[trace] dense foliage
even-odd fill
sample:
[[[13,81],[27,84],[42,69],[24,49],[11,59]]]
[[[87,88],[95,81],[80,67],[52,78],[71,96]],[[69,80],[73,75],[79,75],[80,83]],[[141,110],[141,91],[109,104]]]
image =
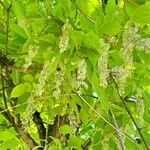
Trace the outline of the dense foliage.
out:
[[[106,1],[94,0],[0,0],[0,114],[0,150],[24,150],[28,149],[51,150],[67,150],[71,149],[78,150],[124,150],[145,149],[149,150],[150,136],[150,77],[150,4],[149,0],[110,0]]]

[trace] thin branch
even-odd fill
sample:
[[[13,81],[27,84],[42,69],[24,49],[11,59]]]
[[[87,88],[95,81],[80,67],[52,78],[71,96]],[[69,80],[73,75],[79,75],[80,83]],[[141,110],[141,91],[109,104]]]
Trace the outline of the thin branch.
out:
[[[138,4],[131,0],[129,0],[127,1],[131,3],[135,6],[140,6]]]
[[[115,130],[118,131],[118,129],[113,125],[106,119],[96,110],[83,98],[80,94],[77,94],[79,93],[75,90],[74,89],[65,79],[62,79],[65,84],[66,82],[66,84],[79,98],[88,106],[89,106],[90,109],[95,113],[104,121]],[[126,138],[132,142],[138,146],[136,147],[140,147],[138,148],[143,149],[136,143],[132,141],[134,140],[132,140],[122,132],[120,131],[119,130],[120,133],[121,134],[126,137]]]
[[[92,23],[95,24],[96,22],[90,17],[86,14],[85,14],[83,10],[81,10],[79,6],[73,1],[75,0],[70,0],[74,6],[75,6],[77,10],[79,10],[80,13],[88,20]]]
[[[0,107],[0,111],[3,116],[11,123],[12,122],[12,118],[11,120],[7,112],[5,111],[4,110],[4,109]]]
[[[140,136],[142,141],[143,141],[144,144],[147,149],[148,150],[150,150],[149,144],[148,144],[143,135],[135,120],[132,115],[131,111],[130,110],[126,104],[125,100],[124,99],[120,94],[119,92],[119,88],[116,81],[115,80],[112,74],[110,72],[110,76],[114,84],[117,91],[119,97],[123,104],[125,109],[130,117],[133,123],[136,128],[138,133],[139,133]]]
[[[5,45],[5,49],[7,55],[8,52],[8,45],[9,31],[9,20],[10,14],[10,10],[12,6],[11,3],[10,5],[6,11],[7,11],[7,15],[6,26],[6,34]]]
[[[28,145],[29,149],[32,149],[38,145],[32,138],[29,134],[25,132],[25,130],[20,126],[22,125],[16,125],[14,120],[13,119],[12,115],[10,120],[10,117],[7,112],[5,112],[0,106],[0,111],[1,111],[3,116],[8,120],[11,125],[12,123],[12,125],[17,132],[27,145]]]
[[[1,72],[2,96],[3,96],[3,101],[6,109],[8,109],[8,106],[7,106],[7,100],[5,95],[5,83],[4,83],[4,78]],[[2,72],[2,71],[1,71]]]
[[[15,126],[15,129],[23,140],[28,146],[29,149],[31,150],[36,147],[38,146],[38,145],[30,135],[31,134],[29,134],[26,132],[25,131],[22,127],[17,126],[16,128]]]
[[[4,82],[4,78],[2,74],[1,72],[1,78],[2,90],[2,94],[3,100],[5,107],[5,111],[6,109],[5,113],[3,110],[3,115],[4,113],[6,117],[6,113],[8,117],[7,117],[10,122],[14,121],[13,120],[13,117],[12,117],[10,112],[8,108],[7,101],[5,93],[5,87]]]
[[[9,122],[14,128],[17,132],[27,145],[28,145],[29,149],[33,149],[35,147],[39,145],[32,139],[32,138],[29,134],[25,132],[25,130],[20,126],[22,125],[17,125],[13,119],[12,115],[10,120],[10,117],[6,111],[4,111],[0,106],[0,112],[1,110],[2,114]]]
[[[0,4],[6,9],[8,9],[6,7],[1,0],[0,0]]]
[[[38,113],[37,109],[33,115],[33,121],[35,124],[37,128],[40,140],[41,146],[44,147],[45,147],[45,144],[46,140],[45,142],[46,138],[46,130],[44,126],[44,124],[41,117],[39,111]]]
[[[48,127],[47,138],[48,136],[47,141],[49,146],[50,145],[53,139],[52,138],[52,137],[60,139],[62,136],[64,137],[62,142],[64,142],[66,144],[69,137],[68,138],[68,134],[64,135],[63,135],[59,133],[59,129],[62,125],[67,124],[69,124],[68,115],[69,114],[65,114],[65,115],[60,116],[62,115],[56,115],[54,120],[54,124],[52,125],[49,124]]]
[[[122,137],[121,133],[120,135],[120,130],[115,117],[111,108],[110,107],[109,111],[113,121],[113,123],[117,130],[116,131],[117,134],[120,147],[121,150],[125,150],[124,143]]]
[[[90,145],[91,145],[91,141],[92,143],[91,138],[90,136],[81,146],[84,150],[88,150]]]

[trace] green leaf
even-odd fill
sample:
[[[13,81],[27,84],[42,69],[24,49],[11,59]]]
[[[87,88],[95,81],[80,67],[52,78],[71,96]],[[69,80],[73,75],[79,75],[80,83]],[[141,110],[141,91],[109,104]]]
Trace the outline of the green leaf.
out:
[[[19,74],[20,76],[19,72],[14,69],[12,71],[12,76],[13,82],[15,85],[19,84]]]
[[[69,134],[73,133],[72,128],[68,125],[64,125],[59,128],[60,133],[64,134],[71,133]]]
[[[93,140],[93,145],[92,143],[93,147],[92,145],[93,150],[97,150],[102,148],[101,145],[101,131],[97,131],[94,133]]]
[[[139,23],[143,25],[146,24],[150,24],[150,12],[149,14],[150,10],[150,2],[146,2],[145,5],[143,5],[139,7],[138,6],[134,13],[131,17],[131,21],[133,21],[137,23]]]
[[[84,32],[75,30],[71,30],[70,35],[71,39],[73,43],[77,50],[82,44],[84,36]]]
[[[85,34],[84,38],[83,45],[84,46],[88,48],[91,48],[97,51],[100,49],[100,39],[97,35],[97,34],[92,31],[90,32],[86,34]]]
[[[30,37],[29,20],[28,22],[28,20],[25,15],[26,14],[25,9],[25,5],[24,7],[22,1],[18,0],[19,1],[13,0],[12,3],[13,9],[17,18],[18,24],[22,29],[24,29],[25,32],[28,37]]]
[[[25,92],[25,88],[24,84],[20,84],[18,85],[12,90],[11,94],[11,98],[15,97],[19,97],[20,96]]]
[[[70,148],[74,148],[80,150],[81,148],[82,140],[78,137],[74,135],[70,135],[69,142],[68,140],[68,145]]]
[[[23,78],[25,82],[32,82],[33,80],[33,76],[30,74],[26,74]]]
[[[99,29],[99,32],[102,34],[114,35],[118,34],[121,30],[122,26],[121,26],[120,22],[114,19],[114,20],[108,22],[103,24]]]

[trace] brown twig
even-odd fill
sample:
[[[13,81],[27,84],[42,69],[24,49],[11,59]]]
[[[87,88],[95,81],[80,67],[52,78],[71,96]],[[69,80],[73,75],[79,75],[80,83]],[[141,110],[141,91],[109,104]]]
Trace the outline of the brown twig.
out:
[[[21,127],[20,123],[18,126],[13,119],[13,117],[8,115],[8,113],[2,110],[4,109],[0,108],[0,110],[2,113],[2,114],[9,122],[14,128],[20,136],[28,146],[30,150],[36,147],[37,145],[38,147],[38,145],[26,131],[25,133],[25,130]]]
[[[80,13],[88,20],[92,23],[95,24],[96,22],[90,17],[86,14],[84,12],[74,1],[75,0],[70,0],[74,6],[75,6],[77,10],[79,10]]]
[[[128,0],[128,2],[129,2],[136,6],[139,6],[137,3],[132,0]]]
[[[6,7],[1,0],[0,0],[0,4],[6,9],[8,9]]]
[[[91,145],[92,141],[90,136],[81,146],[84,150],[88,150],[90,145]]]
[[[12,6],[12,4],[10,4],[10,6],[6,9],[7,13],[6,27],[6,34],[5,45],[5,49],[7,55],[8,52],[8,45],[9,31],[9,20],[10,14],[10,10]]]
[[[148,144],[143,135],[135,120],[132,115],[132,114],[130,110],[126,104],[126,103],[124,99],[120,94],[119,92],[119,88],[117,83],[114,78],[112,74],[110,72],[110,76],[114,84],[117,91],[119,97],[123,104],[125,109],[130,117],[133,123],[136,128],[138,133],[140,136],[140,137],[144,144],[147,149],[148,150],[150,150],[149,144]]]
[[[88,106],[89,106],[90,109],[95,113],[104,121],[115,130],[118,131],[114,125],[113,125],[106,119],[96,110],[92,107],[91,106],[80,94],[77,94],[79,93],[75,90],[74,89],[71,85],[72,84],[70,84],[64,79],[63,78],[63,82],[67,84],[65,85],[69,85],[67,86],[70,87],[71,90],[83,101],[84,101],[84,103]],[[127,139],[134,143],[135,143],[135,140],[134,142],[127,136],[122,132],[120,130],[120,134],[124,135]],[[138,147],[141,149],[142,148],[138,145],[137,144],[136,142],[136,144],[137,146]]]
[[[35,124],[37,128],[39,137],[40,138],[40,142],[42,147],[45,147],[46,137],[46,130],[43,123],[42,119],[39,112],[38,113],[37,109],[33,115],[33,121]]]
[[[110,107],[109,111],[112,118],[113,123],[117,130],[115,130],[118,137],[118,140],[120,147],[121,150],[125,150],[124,143],[123,142],[122,135],[121,135],[119,130],[120,130],[117,122],[113,112],[111,108]]]

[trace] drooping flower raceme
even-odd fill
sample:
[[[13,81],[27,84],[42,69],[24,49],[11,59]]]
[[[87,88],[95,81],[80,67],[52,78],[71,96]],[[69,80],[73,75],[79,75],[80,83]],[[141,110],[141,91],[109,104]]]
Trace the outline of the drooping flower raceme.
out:
[[[77,129],[79,126],[80,122],[75,114],[75,112],[71,111],[70,112],[68,116],[69,120],[69,125],[72,129],[72,130],[74,133],[75,134],[77,130]]]
[[[148,55],[150,52],[150,38],[144,38],[146,39],[142,38],[141,40],[137,41],[136,45],[136,49],[143,51],[145,51]]]
[[[30,123],[31,118],[32,120],[32,115],[35,111],[35,107],[38,106],[36,104],[38,103],[36,103],[34,94],[32,93],[28,99],[28,104],[25,112],[25,116],[22,121],[22,125],[25,130],[29,130],[28,129]]]
[[[46,83],[46,81],[48,77],[50,69],[52,64],[55,60],[55,57],[53,57],[52,60],[47,60],[44,64],[43,68],[40,74],[39,80],[37,88],[36,93],[37,96],[41,96],[43,93],[44,87]]]
[[[119,83],[119,91],[120,95],[123,95],[125,91],[124,90],[124,86],[126,82],[126,81],[128,78],[132,73],[132,71],[134,67],[133,62],[133,58],[132,53],[134,46],[135,48],[135,43],[140,40],[140,36],[138,33],[137,35],[138,29],[137,27],[132,27],[127,30],[125,30],[122,36],[123,36],[122,38],[123,46],[121,50],[121,55],[124,62],[124,68],[121,75],[120,74]]]
[[[28,54],[25,59],[25,64],[24,62],[23,68],[25,71],[32,65],[32,61],[35,56],[38,52],[39,46],[38,44],[34,43],[34,44],[29,46]]]
[[[107,43],[106,44],[102,38],[100,41],[100,47],[101,51],[100,52],[100,56],[98,62],[98,68],[99,74],[100,86],[104,88],[106,88],[108,84],[107,81],[108,74],[107,63],[108,55],[108,51],[110,47],[110,44]]]
[[[138,29],[137,27],[133,27],[129,28],[130,29],[124,31],[123,36],[122,34],[123,48],[121,50],[122,57],[124,61],[125,66],[132,66],[133,64],[132,52],[134,47],[135,47],[135,43],[140,40],[140,36],[138,33],[137,35]]]
[[[77,86],[78,94],[82,94],[82,88],[88,88],[88,86],[86,82],[85,83],[87,72],[87,65],[85,59],[81,59],[79,62],[78,66],[77,75]]]
[[[71,26],[68,21],[68,19],[62,28],[62,36],[59,37],[59,44],[60,54],[64,53],[67,49],[68,48],[69,38],[69,32],[71,28]]]
[[[60,71],[56,71],[55,74],[55,82],[53,96],[57,99],[59,99],[61,92],[61,88],[60,90],[62,82],[64,76],[64,72],[62,67]]]
[[[136,103],[137,113],[139,117],[139,125],[142,126],[143,124],[143,122],[144,118],[143,120],[144,112],[144,106],[145,108],[144,103],[142,96],[142,92],[140,88],[137,88],[136,95],[135,94],[136,99]]]
[[[50,60],[45,61],[44,65],[39,77],[39,83],[38,81],[37,89],[33,91],[28,99],[28,105],[25,112],[25,116],[22,122],[22,126],[23,125],[25,129],[27,129],[29,125],[29,123],[32,117],[32,115],[35,111],[35,108],[38,106],[39,102],[39,97],[41,97],[42,96],[44,92],[44,88],[46,84],[46,80],[48,79],[50,70],[52,63],[54,63],[55,59],[55,57],[54,57]],[[40,103],[41,105],[41,102]]]
[[[135,27],[130,27],[129,29],[125,30],[122,36],[123,47],[122,47],[121,51],[121,55],[123,59],[124,63],[124,68],[120,77],[119,90],[120,94],[123,95],[124,93],[124,86],[128,77],[130,77],[132,73],[134,66],[133,62],[133,58],[132,53],[134,48],[138,49],[136,50],[145,51],[146,53],[150,53],[150,38],[142,38],[140,34],[138,34],[138,30],[139,30],[137,26],[133,26]]]

